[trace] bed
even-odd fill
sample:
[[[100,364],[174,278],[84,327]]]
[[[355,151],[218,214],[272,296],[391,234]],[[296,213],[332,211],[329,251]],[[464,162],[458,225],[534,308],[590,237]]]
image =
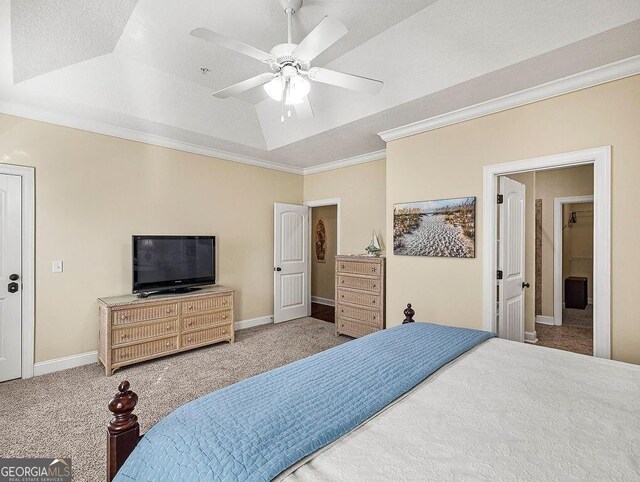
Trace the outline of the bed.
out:
[[[413,322],[410,315],[402,326],[384,330],[209,394],[176,410],[140,437],[134,411],[137,396],[124,381],[109,406],[114,416],[109,425],[108,479],[126,480],[259,480],[302,481],[339,480],[640,480],[640,370],[638,366],[503,340],[486,332]],[[334,360],[346,357],[354,361],[353,373],[326,372]]]

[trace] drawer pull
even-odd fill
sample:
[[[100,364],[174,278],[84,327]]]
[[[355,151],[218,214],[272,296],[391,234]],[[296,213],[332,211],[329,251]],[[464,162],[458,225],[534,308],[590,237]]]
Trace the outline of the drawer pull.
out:
[[[192,325],[192,321],[190,321],[186,323],[188,324],[186,325],[191,326]]]
[[[167,347],[171,347],[172,346],[171,342],[167,342],[166,345]]]
[[[222,319],[226,319],[227,317],[227,316],[225,313],[223,316],[222,314]]]
[[[194,307],[191,305],[189,307],[188,305],[188,310],[191,310],[189,311],[193,310]]]
[[[344,279],[341,279],[340,283],[341,281],[341,284],[344,284]]]
[[[373,319],[375,320],[376,319],[376,315],[373,315]]]
[[[173,326],[169,325],[166,327],[167,331],[171,331],[172,327]]]
[[[225,299],[223,302],[223,305],[227,305],[228,303],[227,299],[226,301]]]
[[[192,340],[192,337],[188,337],[187,340],[189,342],[193,341]]]
[[[166,311],[167,314],[170,314],[172,311],[169,307]]]
[[[342,263],[340,266],[340,269],[344,269],[345,267],[344,263],[343,265]]]
[[[345,310],[341,309],[341,313],[344,313],[344,311]]]
[[[125,339],[127,338],[127,334],[126,333],[122,333],[124,334],[121,334],[121,339]]]
[[[120,354],[120,358],[124,358],[128,357],[128,353],[126,352]]]
[[[129,318],[128,317],[127,315],[121,315],[121,320],[125,320]]]
[[[373,288],[376,288],[376,284],[373,284]]]
[[[376,268],[375,266],[371,268],[371,271],[375,273],[377,270],[377,266]]]
[[[226,330],[222,330],[222,334],[226,334]]]
[[[344,294],[343,295],[342,293],[341,298],[344,298]]]
[[[372,304],[375,304],[376,302],[376,300],[372,300]]]

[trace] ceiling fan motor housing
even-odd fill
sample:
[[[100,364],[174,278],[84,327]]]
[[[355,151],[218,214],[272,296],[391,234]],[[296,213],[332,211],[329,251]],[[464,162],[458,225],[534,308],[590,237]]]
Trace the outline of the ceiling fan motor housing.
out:
[[[304,69],[308,68],[308,63],[299,61],[292,55],[297,45],[292,43],[284,43],[275,46],[271,49],[270,53],[277,61],[271,65],[273,71],[277,72],[281,71],[286,66],[292,66],[296,68],[300,67]]]

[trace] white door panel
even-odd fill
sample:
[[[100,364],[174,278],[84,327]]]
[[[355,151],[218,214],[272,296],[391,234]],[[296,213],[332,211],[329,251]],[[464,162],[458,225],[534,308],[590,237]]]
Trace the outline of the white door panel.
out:
[[[0,382],[21,377],[21,307],[22,303],[21,263],[22,225],[21,221],[22,211],[21,201],[22,195],[21,177],[3,174],[0,177]]]
[[[506,177],[500,177],[500,192],[503,197],[503,202],[499,206],[499,237],[498,270],[502,271],[502,278],[498,283],[499,298],[498,303],[499,314],[498,319],[498,335],[502,338],[524,342],[524,291],[525,269],[525,189],[524,185]]]
[[[274,322],[281,322],[308,316],[310,311],[310,303],[308,297],[309,269],[309,254],[310,250],[309,237],[309,208],[304,206],[276,203],[274,209]]]

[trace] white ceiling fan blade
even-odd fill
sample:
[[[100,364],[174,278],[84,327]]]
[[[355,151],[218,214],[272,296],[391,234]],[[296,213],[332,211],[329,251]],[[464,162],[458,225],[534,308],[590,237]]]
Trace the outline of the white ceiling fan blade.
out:
[[[190,33],[191,36],[219,45],[226,48],[259,60],[265,63],[269,63],[275,60],[271,54],[231,38],[212,31],[205,28],[200,27],[193,29]]]
[[[308,97],[306,95],[301,103],[294,105],[297,117],[304,119],[312,118],[314,117],[314,113]]]
[[[311,80],[344,88],[374,94],[379,93],[383,86],[383,82],[378,80],[368,78],[321,68],[314,67],[308,70],[308,75]]]
[[[325,16],[317,26],[301,41],[292,54],[298,60],[309,62],[319,55],[345,35],[348,33],[348,29],[343,23],[338,20]]]
[[[220,98],[226,98],[238,95],[246,91],[264,84],[268,82],[278,75],[274,73],[263,73],[218,91],[213,93],[212,95]]]

